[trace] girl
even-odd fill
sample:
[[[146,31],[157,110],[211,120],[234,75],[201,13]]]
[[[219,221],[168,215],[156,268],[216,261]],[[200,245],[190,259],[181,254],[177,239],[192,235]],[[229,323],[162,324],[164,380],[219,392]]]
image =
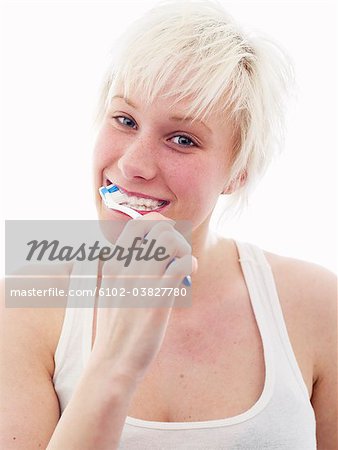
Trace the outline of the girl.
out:
[[[333,450],[337,448],[336,413],[336,325],[335,276],[320,266],[266,252],[252,244],[226,239],[209,229],[210,218],[219,195],[229,196],[228,210],[240,211],[281,142],[283,115],[283,96],[291,81],[291,70],[287,59],[276,45],[266,39],[247,36],[216,2],[208,1],[171,1],[159,5],[132,26],[121,39],[102,91],[99,119],[100,126],[94,154],[94,188],[115,183],[130,197],[130,203],[150,198],[167,202],[155,212],[147,212],[141,217],[142,237],[147,233],[168,249],[175,260],[169,267],[163,262],[156,286],[163,284],[165,275],[171,275],[173,285],[179,285],[183,276],[192,275],[192,306],[188,308],[125,308],[101,308],[104,297],[93,298],[93,308],[3,310],[3,387],[2,448],[63,450],[106,449],[248,449]],[[77,264],[64,266],[63,276],[53,283],[59,287],[81,289],[81,281],[72,277],[78,270]],[[123,266],[99,263],[95,286],[106,286],[109,274],[127,274]],[[129,222],[127,215],[108,209],[96,193],[98,219]],[[173,221],[189,220],[192,227],[192,245],[174,228]],[[127,225],[120,238],[128,243]],[[140,267],[135,264],[131,270],[136,274]]]

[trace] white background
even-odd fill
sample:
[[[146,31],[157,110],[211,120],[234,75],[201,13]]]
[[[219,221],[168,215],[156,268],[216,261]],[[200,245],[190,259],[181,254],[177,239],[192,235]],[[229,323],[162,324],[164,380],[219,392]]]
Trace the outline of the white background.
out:
[[[113,41],[125,26],[156,2],[143,0],[89,1],[12,1],[2,2],[1,91],[2,206],[1,244],[4,240],[4,219],[95,219],[91,172],[91,161],[94,136],[92,126],[98,91]],[[294,61],[298,86],[298,98],[290,104],[287,137],[284,154],[270,169],[252,198],[249,210],[238,221],[230,221],[221,232],[227,236],[254,243],[268,251],[314,262],[336,271],[336,179],[337,117],[337,66],[335,58],[338,53],[335,2],[322,0],[318,1],[245,1],[237,0],[224,3],[230,13],[244,26],[260,30],[270,35],[284,47]],[[2,250],[1,273],[4,266]]]

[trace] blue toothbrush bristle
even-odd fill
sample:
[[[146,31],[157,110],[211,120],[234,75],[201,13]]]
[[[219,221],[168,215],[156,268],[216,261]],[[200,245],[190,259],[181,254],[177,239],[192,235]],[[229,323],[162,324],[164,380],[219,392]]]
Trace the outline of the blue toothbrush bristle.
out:
[[[120,189],[115,185],[111,185],[106,188],[109,193],[110,191],[110,193],[118,191]]]
[[[99,187],[99,191],[101,195],[101,196],[105,196],[106,194],[111,193],[118,191],[119,191],[119,188],[115,185],[111,185],[106,187],[104,186],[103,185],[100,189]]]

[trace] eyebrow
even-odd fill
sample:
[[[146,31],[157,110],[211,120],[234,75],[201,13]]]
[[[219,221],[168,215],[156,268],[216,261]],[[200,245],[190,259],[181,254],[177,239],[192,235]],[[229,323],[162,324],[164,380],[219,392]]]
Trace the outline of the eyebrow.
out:
[[[203,125],[208,131],[208,132],[212,134],[212,132],[210,128],[204,123],[206,122],[201,121],[189,116],[185,117],[177,116],[171,116],[170,115],[169,120],[179,122],[188,122],[192,123],[194,121],[198,123]],[[138,109],[136,105],[127,98],[121,95],[115,95],[111,98],[118,98],[122,99],[129,105],[136,109]]]
[[[121,95],[114,95],[112,98],[112,99],[117,98],[123,99],[125,102],[134,108],[137,109],[136,105],[132,103],[129,99]]]

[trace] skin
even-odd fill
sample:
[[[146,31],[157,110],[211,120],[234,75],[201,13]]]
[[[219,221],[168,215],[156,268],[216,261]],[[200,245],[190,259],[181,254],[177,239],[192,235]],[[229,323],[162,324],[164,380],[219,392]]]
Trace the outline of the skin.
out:
[[[203,314],[203,299],[212,300],[203,291],[208,285],[208,277],[212,273],[231,289],[236,271],[233,244],[226,240],[222,240],[222,249],[218,251],[219,238],[208,230],[211,213],[218,197],[226,185],[233,140],[231,124],[212,116],[206,124],[213,130],[211,136],[199,125],[169,121],[169,105],[162,99],[145,109],[141,96],[134,93],[130,98],[139,108],[135,109],[120,99],[114,100],[99,133],[94,153],[94,171],[96,203],[99,219],[130,220],[121,214],[105,209],[96,191],[104,183],[104,172],[124,188],[170,200],[171,204],[162,215],[175,220],[190,219],[193,225],[192,253],[199,258],[197,275],[193,281],[193,286],[200,295],[201,302],[194,301],[193,324],[200,323],[214,328],[214,319]],[[58,399],[53,386],[54,356],[60,335],[65,311],[61,309],[40,308],[14,309],[5,307],[3,293],[0,314],[2,335],[0,352],[3,358],[1,380],[5,410],[1,417],[0,447],[8,449],[65,448],[117,448],[118,439],[128,407],[126,399],[130,393],[129,382],[107,378],[107,368],[97,367],[86,378],[74,401],[67,426],[61,423]],[[330,271],[314,264],[266,253],[273,272],[290,339],[307,384],[316,418],[318,450],[337,450],[337,322],[336,277]],[[71,267],[63,267],[63,276],[55,278],[56,288],[67,289]],[[111,119],[112,115],[123,115],[135,121],[137,128],[124,126]],[[195,137],[200,147],[182,147],[178,134]],[[236,298],[233,292],[221,289],[219,299]],[[181,115],[185,105],[182,101],[171,111],[171,115]],[[115,396],[107,406],[107,393],[116,384]],[[75,429],[82,444],[69,445],[75,438]],[[92,430],[99,430],[99,436],[93,436]],[[62,440],[68,445],[58,445],[58,438]],[[53,434],[55,444],[48,444]],[[106,422],[102,421],[100,414],[108,418]],[[208,311],[217,311],[216,305]],[[214,285],[213,295],[218,294]],[[93,445],[91,439],[97,439]]]
[[[180,102],[171,108],[171,100],[167,98],[158,98],[148,107],[140,95],[136,92],[127,99],[116,96],[112,100],[97,138],[94,154],[94,182],[98,215],[100,220],[129,220],[126,216],[106,208],[96,191],[102,186],[106,177],[130,191],[139,192],[170,201],[170,205],[163,212],[163,216],[176,220],[191,220],[193,232],[192,241],[193,253],[201,263],[208,256],[210,249],[215,247],[215,236],[210,233],[209,226],[211,215],[220,194],[224,189],[230,170],[230,160],[234,143],[233,128],[229,122],[223,120],[215,114],[202,124],[198,122],[171,120],[170,117],[183,117],[185,110],[189,105],[189,99]]]
[[[230,241],[222,241],[222,252],[216,251],[220,246],[219,237],[209,231],[210,217],[218,197],[222,192],[231,193],[231,185],[227,184],[235,138],[231,123],[213,114],[205,123],[211,132],[199,123],[170,121],[169,116],[182,116],[190,100],[182,101],[170,111],[170,100],[159,98],[146,108],[141,95],[135,91],[128,100],[118,97],[113,99],[98,136],[94,156],[95,192],[103,184],[106,174],[118,184],[132,191],[140,192],[171,201],[171,205],[164,211],[163,216],[176,220],[191,219],[193,229],[192,240],[193,253],[198,259],[198,269],[193,281],[195,292],[203,292],[211,274],[227,266],[222,273],[225,285],[230,287],[236,273],[237,262]],[[312,374],[312,380],[307,383],[316,417],[318,449],[335,449],[337,440],[336,429],[337,409],[335,396],[328,393],[337,389],[337,371],[336,348],[337,342],[336,319],[337,304],[336,299],[336,276],[318,265],[283,257],[265,252],[273,271],[290,337],[304,376]],[[106,209],[97,194],[96,200],[99,219],[122,219],[122,215]],[[201,317],[205,318],[205,306],[200,298],[194,298],[194,311],[196,322]],[[183,319],[176,309],[170,321],[178,323]],[[193,140],[196,144],[178,136],[182,134]],[[202,299],[213,300],[208,296],[200,295]],[[127,117],[117,119],[117,115]],[[302,321],[296,317],[304,317]]]

